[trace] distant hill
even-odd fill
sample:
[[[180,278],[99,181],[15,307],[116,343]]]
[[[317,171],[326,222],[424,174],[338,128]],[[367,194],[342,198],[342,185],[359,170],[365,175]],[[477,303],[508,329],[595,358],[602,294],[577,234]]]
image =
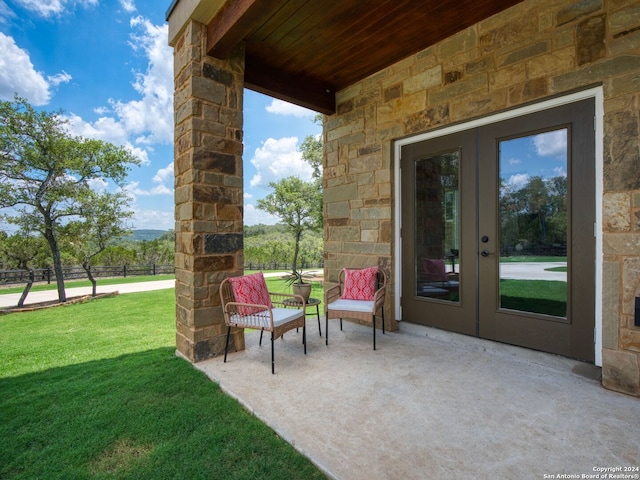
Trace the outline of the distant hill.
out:
[[[130,239],[136,241],[151,241],[156,239],[167,233],[167,230],[139,229],[141,230],[133,230],[131,235],[124,238]]]

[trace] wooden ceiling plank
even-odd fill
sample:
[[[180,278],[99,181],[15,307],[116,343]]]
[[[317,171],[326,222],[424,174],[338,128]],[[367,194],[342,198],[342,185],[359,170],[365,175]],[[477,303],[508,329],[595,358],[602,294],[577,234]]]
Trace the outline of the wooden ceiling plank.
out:
[[[329,115],[335,113],[335,90],[331,87],[314,79],[291,75],[278,69],[274,70],[268,66],[250,58],[245,59],[245,86],[252,90]]]
[[[207,55],[222,59],[227,57],[230,51],[234,48],[261,25],[269,20],[269,16],[264,12],[275,11],[282,5],[281,0],[230,0],[225,3],[207,26]]]

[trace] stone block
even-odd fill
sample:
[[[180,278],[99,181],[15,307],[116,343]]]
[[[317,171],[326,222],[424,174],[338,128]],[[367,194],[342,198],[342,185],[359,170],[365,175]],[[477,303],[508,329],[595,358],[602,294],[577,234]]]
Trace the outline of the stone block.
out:
[[[626,193],[605,193],[603,197],[603,214],[604,230],[607,232],[629,232],[631,229],[631,210],[630,212],[631,201],[630,194]]]
[[[377,242],[378,240],[378,231],[376,230],[362,230],[361,233],[361,241],[364,242]]]
[[[622,313],[628,315],[634,315],[635,309],[635,298],[640,296],[640,257],[630,257],[623,260],[622,275]]]
[[[498,62],[501,67],[508,66],[515,63],[519,63],[529,59],[540,55],[549,51],[549,45],[548,41],[541,41],[501,56],[498,61]]]
[[[556,18],[557,25],[560,26],[569,23],[603,9],[603,0],[580,0],[558,11]]]
[[[603,236],[603,251],[605,254],[618,256],[621,255],[637,255],[640,250],[640,234],[630,233],[605,233]]]
[[[603,347],[613,350],[618,350],[619,314],[619,270],[618,263],[610,262],[605,262],[603,266],[603,278],[602,283],[603,291],[602,316],[603,332],[602,337],[603,343]]]
[[[605,41],[605,35],[606,31],[605,24],[605,16],[602,14],[582,21],[578,24],[577,31],[577,55],[578,65],[580,66],[594,62],[605,57],[606,52]]]
[[[230,255],[212,255],[208,256],[195,257],[194,261],[194,270],[200,272],[227,270],[231,270],[235,267],[234,256]]]
[[[457,97],[476,91],[488,91],[488,85],[487,76],[484,74],[471,76],[457,82],[449,85],[436,92],[430,93],[428,100],[431,105],[435,105],[442,104],[449,101],[458,99]]]
[[[453,56],[461,52],[475,48],[478,43],[477,32],[475,28],[467,28],[467,29],[441,42],[438,48],[438,53],[440,58],[445,59]]]
[[[325,189],[323,193],[324,194],[325,202],[330,203],[351,200],[357,198],[357,184],[353,183],[354,184],[348,184],[333,188]]]
[[[221,84],[206,78],[191,76],[190,92],[191,96],[212,102],[219,105],[226,105],[226,88]]]
[[[581,86],[590,85],[595,82],[602,81],[614,76],[628,73],[631,70],[635,70],[640,68],[640,56],[622,55],[593,63],[571,72],[559,75],[552,79],[552,87],[554,92],[563,92],[575,89]]]
[[[630,351],[640,353],[640,328],[634,328],[631,329],[627,328],[622,328],[620,334],[620,343],[621,349]]]
[[[603,349],[603,358],[602,381],[604,387],[616,391],[636,396],[640,396],[640,369],[638,355],[632,352],[616,351],[608,349]]]
[[[424,131],[436,126],[448,123],[450,113],[448,104],[442,104],[413,114],[406,117],[404,126],[406,134]]]
[[[243,248],[243,233],[231,233],[229,234],[209,234],[205,235],[204,250],[205,254],[214,254],[235,253]]]
[[[526,43],[528,39],[534,37],[537,33],[537,16],[531,15],[513,17],[510,21],[487,32],[480,35],[479,44],[482,53],[499,50],[503,48]]]
[[[410,94],[425,90],[442,84],[442,69],[441,65],[437,65],[416,75],[414,75],[404,81],[403,86],[403,90],[405,94]]]
[[[628,34],[632,31],[637,29],[640,25],[640,4],[634,1],[629,3],[626,7],[616,12],[613,12],[608,15],[608,21],[611,34],[615,37],[619,37]]]
[[[527,63],[528,78],[547,77],[560,72],[566,72],[575,66],[576,62],[575,48],[572,46],[561,49],[530,59]]]
[[[604,162],[603,168],[604,172],[604,191],[623,191],[640,189],[640,142],[638,131],[639,120],[637,111],[621,111],[608,113],[605,117]]]

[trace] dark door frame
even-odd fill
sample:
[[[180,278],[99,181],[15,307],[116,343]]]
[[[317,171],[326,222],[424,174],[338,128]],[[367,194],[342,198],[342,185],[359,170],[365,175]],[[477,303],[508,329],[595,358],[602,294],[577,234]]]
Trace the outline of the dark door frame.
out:
[[[401,303],[402,285],[402,272],[401,211],[402,213],[400,159],[402,147],[408,145],[518,117],[587,99],[594,99],[596,113],[594,121],[595,137],[595,208],[596,222],[594,229],[596,240],[595,287],[596,294],[594,299],[595,319],[595,365],[602,366],[602,270],[603,266],[602,227],[603,171],[603,147],[604,129],[603,125],[604,109],[604,89],[600,86],[567,95],[556,97],[543,101],[458,124],[433,130],[397,140],[393,143],[394,185],[395,208],[394,267],[395,289],[394,293],[395,315],[396,320],[402,320],[402,307]],[[402,331],[402,322],[399,327]]]

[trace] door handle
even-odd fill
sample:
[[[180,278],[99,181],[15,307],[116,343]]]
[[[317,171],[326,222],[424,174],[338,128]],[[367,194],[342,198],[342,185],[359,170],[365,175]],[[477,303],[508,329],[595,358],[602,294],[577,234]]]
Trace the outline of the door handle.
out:
[[[488,257],[490,254],[491,253],[487,250],[482,250],[481,252],[481,256],[486,257]]]

